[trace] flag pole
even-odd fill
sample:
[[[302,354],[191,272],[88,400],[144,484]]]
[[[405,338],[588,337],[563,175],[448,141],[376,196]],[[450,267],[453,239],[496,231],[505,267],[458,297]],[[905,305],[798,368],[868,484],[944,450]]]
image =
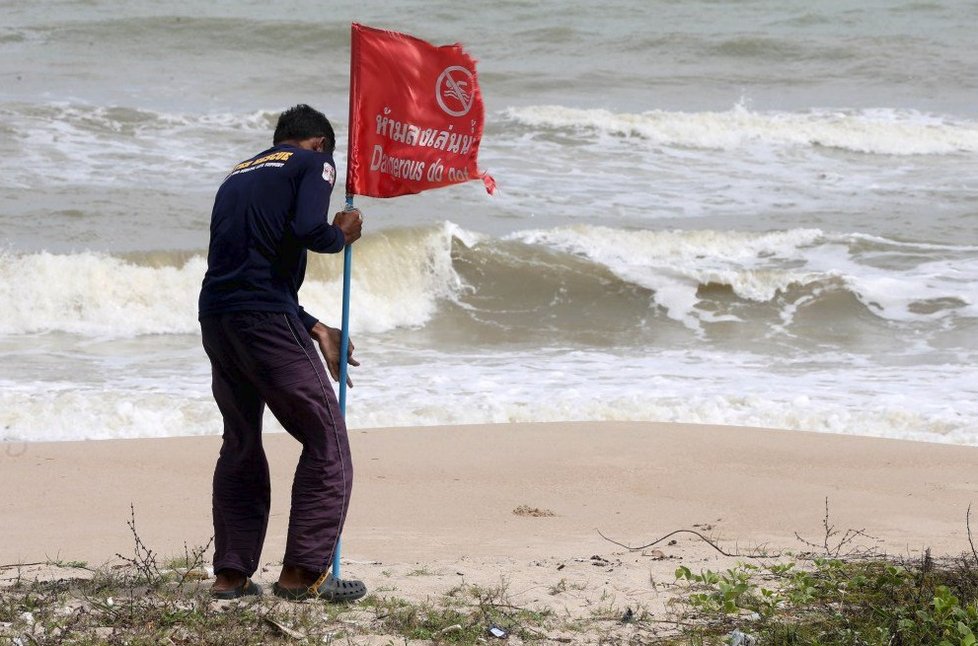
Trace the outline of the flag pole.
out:
[[[339,408],[345,424],[346,414],[347,383],[348,375],[348,358],[350,337],[349,330],[350,299],[352,268],[352,246],[348,243],[344,249],[344,264],[342,310],[340,359],[339,384]],[[339,579],[341,566],[340,562],[341,540],[338,536],[333,558],[332,571],[334,578]],[[353,194],[346,196],[346,210],[353,209]]]
[[[347,357],[349,349],[349,319],[352,264],[352,246],[348,243],[344,249],[344,265],[342,307],[340,362],[339,397],[339,404],[341,413],[345,418],[348,366]],[[347,195],[345,210],[353,210],[353,195]]]
[[[342,309],[339,381],[339,404],[341,416],[346,420],[346,406],[349,344],[350,340],[349,327],[350,300],[352,267],[352,246],[348,243],[344,249],[344,263]],[[333,578],[340,579],[340,566],[341,540],[338,536],[334,552],[332,567]],[[353,209],[353,195],[349,193],[346,197],[346,210]]]
[[[347,244],[344,250],[344,264],[342,310],[339,385],[339,408],[345,424],[346,420],[346,405],[349,343],[349,319],[352,265],[352,246]],[[354,100],[358,94],[357,59],[357,40],[354,36],[355,32],[355,23],[351,23],[350,89],[349,102],[349,122],[347,153],[346,210],[353,210],[354,193],[351,189],[350,172],[353,154],[355,113]],[[341,536],[338,535],[333,557],[332,574],[335,579],[340,579]]]

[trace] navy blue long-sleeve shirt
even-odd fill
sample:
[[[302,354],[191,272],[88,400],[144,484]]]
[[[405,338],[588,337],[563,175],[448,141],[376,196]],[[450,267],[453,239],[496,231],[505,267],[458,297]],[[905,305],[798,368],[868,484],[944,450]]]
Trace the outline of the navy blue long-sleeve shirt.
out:
[[[211,218],[208,263],[199,298],[199,317],[237,311],[263,311],[295,313],[310,330],[318,320],[304,311],[298,302],[298,291],[304,279],[307,250],[323,253],[336,253],[345,247],[345,237],[341,230],[328,222],[328,208],[336,173],[331,155],[282,144],[267,150],[235,166],[217,191]]]

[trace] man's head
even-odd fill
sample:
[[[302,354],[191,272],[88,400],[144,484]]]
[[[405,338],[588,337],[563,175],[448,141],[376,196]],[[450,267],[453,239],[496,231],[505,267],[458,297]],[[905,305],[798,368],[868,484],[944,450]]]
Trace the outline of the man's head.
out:
[[[300,147],[318,151],[332,153],[335,146],[335,137],[333,129],[327,117],[322,113],[305,104],[299,104],[283,112],[279,117],[273,138],[273,145],[278,145],[282,143],[290,143]]]

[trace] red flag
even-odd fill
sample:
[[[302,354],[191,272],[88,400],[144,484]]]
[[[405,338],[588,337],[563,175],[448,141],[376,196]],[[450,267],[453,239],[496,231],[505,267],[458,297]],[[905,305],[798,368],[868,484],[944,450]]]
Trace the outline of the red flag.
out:
[[[438,47],[406,34],[376,29],[352,23],[350,119],[346,193],[376,197],[394,197],[481,178],[490,194],[495,189],[494,179],[478,170],[477,155],[483,130],[484,108],[477,80],[475,61],[458,44]]]

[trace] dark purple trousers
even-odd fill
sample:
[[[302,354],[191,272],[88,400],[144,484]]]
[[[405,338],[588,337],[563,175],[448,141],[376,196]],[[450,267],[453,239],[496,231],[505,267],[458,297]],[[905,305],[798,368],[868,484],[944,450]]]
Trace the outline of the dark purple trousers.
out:
[[[352,464],[345,423],[314,342],[298,318],[290,314],[263,312],[241,312],[205,317],[201,322],[203,345],[212,365],[212,392],[224,419],[223,442],[213,479],[213,511],[215,549],[214,570],[231,569],[251,576],[257,569],[268,522],[270,503],[270,480],[267,460],[262,445],[262,416],[266,404],[288,433],[298,440],[303,447],[293,481],[291,507],[284,564],[323,573],[331,563],[346,516],[352,488]]]

